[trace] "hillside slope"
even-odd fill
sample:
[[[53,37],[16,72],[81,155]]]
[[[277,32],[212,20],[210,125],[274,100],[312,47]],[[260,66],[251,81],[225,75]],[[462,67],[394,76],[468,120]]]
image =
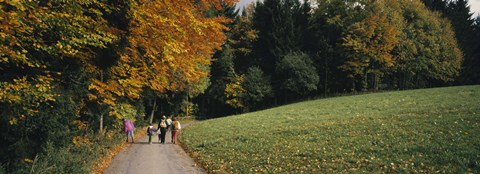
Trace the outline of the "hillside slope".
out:
[[[309,173],[368,172],[405,172],[409,173],[426,172],[430,173],[438,171],[450,173],[480,172],[480,86],[464,86],[458,87],[439,88],[380,93],[323,99],[298,103],[262,111],[200,122],[184,130],[182,141],[195,158],[211,173],[250,173],[254,172],[271,173],[298,173],[302,171]]]

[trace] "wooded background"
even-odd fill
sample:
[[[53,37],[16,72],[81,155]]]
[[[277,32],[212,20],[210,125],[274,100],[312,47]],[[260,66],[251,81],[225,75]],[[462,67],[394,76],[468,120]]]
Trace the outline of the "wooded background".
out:
[[[308,99],[351,93],[475,84],[480,84],[480,18],[473,18],[465,0],[450,1],[418,0],[409,1],[363,0],[321,0],[302,3],[298,0],[267,0],[245,7],[240,14],[235,8],[235,0],[193,0],[183,1],[161,0],[156,1],[144,0],[0,0],[0,157],[0,171],[11,173],[73,172],[88,173],[93,162],[107,149],[116,142],[125,140],[121,134],[122,118],[133,119],[138,127],[148,124],[162,116],[192,116],[210,118],[258,110]]]

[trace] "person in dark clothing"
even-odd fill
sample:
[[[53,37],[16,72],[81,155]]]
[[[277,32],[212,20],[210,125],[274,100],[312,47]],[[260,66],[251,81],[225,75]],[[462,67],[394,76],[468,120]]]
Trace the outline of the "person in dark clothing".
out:
[[[160,130],[160,134],[157,136],[159,136],[159,140],[163,145],[165,142],[165,138],[167,130],[167,123],[166,118],[167,117],[163,116],[158,125],[158,129]]]

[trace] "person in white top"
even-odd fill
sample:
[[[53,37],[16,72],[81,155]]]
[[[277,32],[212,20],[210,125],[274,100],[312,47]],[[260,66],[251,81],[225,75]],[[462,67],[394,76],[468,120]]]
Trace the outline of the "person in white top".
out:
[[[169,116],[166,121],[167,125],[167,131],[170,131],[172,126],[172,121],[171,116]]]

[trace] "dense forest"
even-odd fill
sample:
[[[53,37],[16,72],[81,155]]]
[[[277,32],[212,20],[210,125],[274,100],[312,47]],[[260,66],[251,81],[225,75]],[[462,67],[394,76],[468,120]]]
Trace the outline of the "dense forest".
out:
[[[211,68],[210,84],[205,93],[195,99],[200,115],[211,117],[246,112],[312,98],[325,97],[348,93],[411,89],[455,85],[480,84],[479,67],[480,59],[480,18],[472,16],[466,0],[450,1],[446,0],[402,1],[342,0],[320,0],[306,3],[296,0],[265,0],[245,7],[240,15],[234,10],[226,11],[225,16],[230,17],[233,21],[227,34],[228,40],[215,55]]]
[[[428,0],[398,1],[376,0],[321,0],[304,2],[299,0],[266,0],[252,4],[240,10],[236,9],[234,0],[192,0],[182,1],[160,0],[36,0],[0,0],[0,164],[0,173],[89,173],[91,165],[113,144],[124,140],[121,135],[121,118],[133,119],[138,127],[149,124],[163,115],[211,118],[252,111],[313,98],[353,93],[422,88],[457,85],[480,84],[480,18],[472,16],[466,0]]]

